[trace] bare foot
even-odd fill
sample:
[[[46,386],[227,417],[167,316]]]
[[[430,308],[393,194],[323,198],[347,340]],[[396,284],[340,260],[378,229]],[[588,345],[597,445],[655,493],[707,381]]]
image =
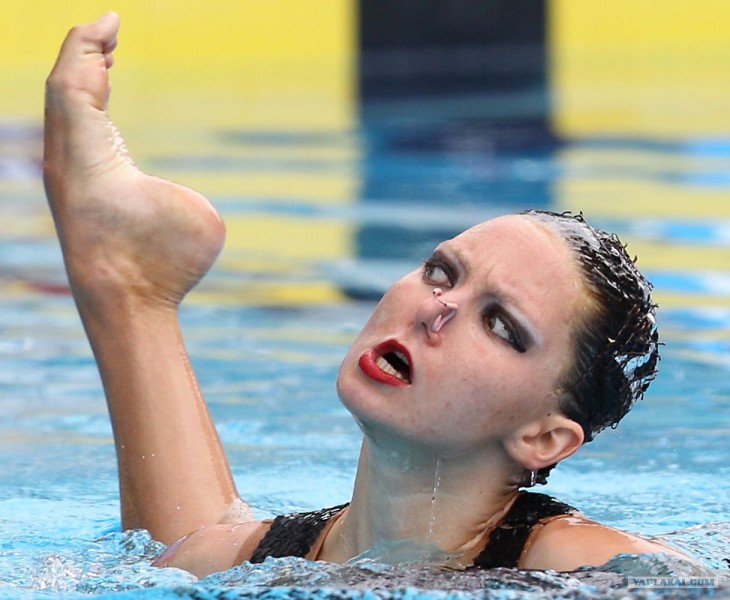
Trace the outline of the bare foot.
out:
[[[203,196],[185,187],[142,173],[130,159],[119,133],[109,119],[106,111],[109,92],[108,70],[112,65],[120,19],[113,13],[108,13],[93,23],[76,27],[69,32],[46,86],[44,177],[46,191],[62,247],[71,285],[80,308],[94,308],[109,301],[118,302],[121,297],[146,304],[176,307],[185,295],[206,273],[222,248],[225,232],[220,216]]]

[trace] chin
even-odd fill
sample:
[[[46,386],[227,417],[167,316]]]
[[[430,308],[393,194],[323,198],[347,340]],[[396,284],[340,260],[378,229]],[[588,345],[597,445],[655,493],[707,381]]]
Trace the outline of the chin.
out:
[[[355,380],[357,375],[354,371],[357,367],[356,363],[351,360],[349,352],[339,367],[336,383],[336,388],[337,394],[341,402],[351,413],[353,412],[351,406],[353,397],[356,393],[357,382]]]
[[[388,407],[382,404],[382,399],[379,394],[368,388],[366,379],[358,373],[357,361],[350,361],[346,359],[343,363],[338,374],[336,388],[338,396],[342,404],[350,413],[362,431],[367,434],[368,427],[366,423],[379,423]]]

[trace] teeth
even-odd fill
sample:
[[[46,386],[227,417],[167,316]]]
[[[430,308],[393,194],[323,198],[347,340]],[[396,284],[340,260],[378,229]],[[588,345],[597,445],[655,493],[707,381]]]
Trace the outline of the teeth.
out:
[[[407,379],[399,372],[382,356],[378,356],[375,361],[377,366],[383,371],[396,377],[402,381],[407,382]],[[401,353],[397,353],[400,358],[404,360],[404,358]]]

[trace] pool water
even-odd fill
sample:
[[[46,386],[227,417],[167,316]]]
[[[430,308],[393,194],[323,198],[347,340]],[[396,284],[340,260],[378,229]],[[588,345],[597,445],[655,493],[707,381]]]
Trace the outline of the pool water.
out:
[[[177,142],[182,134],[161,129],[135,133],[140,163],[148,170],[184,181],[193,180],[214,202],[229,225],[229,242],[217,266],[186,304],[182,316],[188,347],[229,455],[240,492],[264,516],[337,504],[349,500],[360,440],[359,431],[336,398],[334,382],[339,362],[381,293],[400,275],[418,266],[438,242],[485,218],[528,208],[583,211],[594,224],[618,231],[656,287],[664,345],[659,379],[616,431],[607,431],[554,471],[546,490],[602,522],[669,541],[700,560],[711,574],[724,575],[730,556],[730,230],[730,140],[557,139],[526,119],[494,121],[488,100],[450,98],[442,106],[372,104],[360,127],[341,131],[201,130],[173,156],[145,149],[145,141],[167,136]],[[40,135],[38,123],[0,123],[0,293],[0,597],[25,598],[99,596],[121,598],[373,597],[476,598],[645,597],[647,590],[627,591],[624,574],[683,574],[682,566],[662,558],[620,557],[607,569],[567,575],[499,571],[470,577],[367,563],[353,566],[314,565],[293,558],[243,566],[202,581],[175,569],[154,569],[148,564],[161,547],[144,532],[119,533],[118,496],[113,443],[97,372],[68,290],[39,177]],[[271,178],[273,191],[209,183]],[[711,594],[710,588],[682,593]]]

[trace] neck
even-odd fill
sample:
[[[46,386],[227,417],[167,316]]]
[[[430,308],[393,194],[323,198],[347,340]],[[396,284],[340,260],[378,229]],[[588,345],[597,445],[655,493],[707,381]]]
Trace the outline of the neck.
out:
[[[394,451],[379,447],[366,440],[363,444],[352,501],[347,513],[338,524],[336,535],[330,536],[324,550],[326,559],[341,562],[363,554],[374,559],[389,562],[452,562],[462,557],[468,559],[480,550],[488,534],[506,514],[517,494],[517,487],[511,480],[506,461],[493,459],[500,452],[486,451],[446,459],[423,451]]]

